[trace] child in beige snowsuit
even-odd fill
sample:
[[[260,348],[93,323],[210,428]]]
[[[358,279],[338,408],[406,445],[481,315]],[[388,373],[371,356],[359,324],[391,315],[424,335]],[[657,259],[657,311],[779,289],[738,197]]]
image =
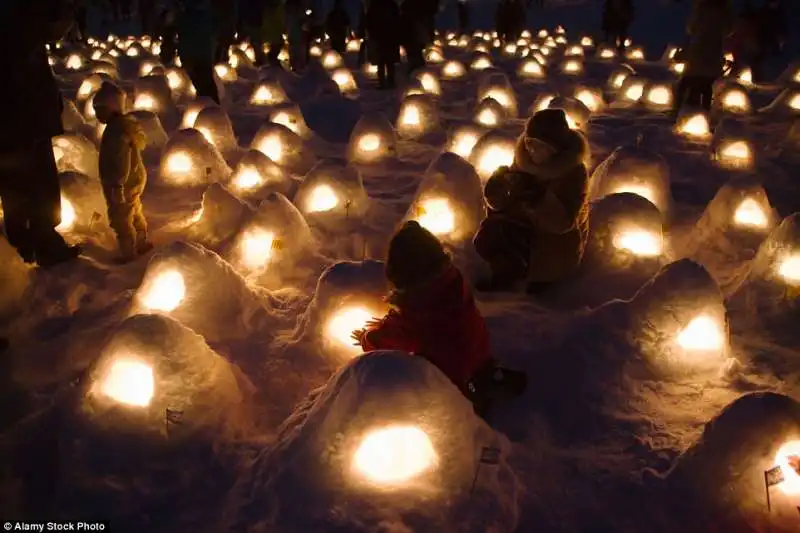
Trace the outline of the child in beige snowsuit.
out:
[[[146,170],[142,160],[142,151],[147,143],[146,135],[135,118],[125,113],[127,95],[113,83],[105,82],[94,98],[94,106],[98,120],[106,125],[101,144],[99,162],[101,181],[108,208],[110,225],[117,235],[120,252],[120,262],[127,262],[150,251],[153,247],[147,236],[147,225],[142,206],[141,197],[146,185],[147,177]]]

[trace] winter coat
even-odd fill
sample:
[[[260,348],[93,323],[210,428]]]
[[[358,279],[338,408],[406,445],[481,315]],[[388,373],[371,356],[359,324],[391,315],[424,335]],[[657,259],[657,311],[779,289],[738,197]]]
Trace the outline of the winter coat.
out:
[[[400,61],[399,49],[400,43],[400,33],[398,29],[398,21],[400,17],[400,10],[395,0],[371,0],[368,5],[365,17],[365,27],[367,35],[367,49],[370,63],[377,64],[381,58],[389,62],[396,63]]]
[[[473,296],[460,271],[451,264],[439,275],[429,282],[404,293],[395,293],[390,300],[394,307],[376,326],[368,330],[362,339],[362,348],[366,351],[382,349],[407,351],[424,357],[434,364],[460,388],[464,391],[468,381],[490,361],[489,333],[484,320],[477,308]]]
[[[588,143],[581,133],[573,131],[568,145],[548,161],[542,164],[535,164],[528,154],[523,137],[518,141],[513,166],[499,168],[487,183],[485,193],[489,210],[488,218],[497,218],[509,225],[513,234],[526,236],[529,270],[528,281],[547,282],[561,279],[578,267],[583,257],[589,230],[588,175],[586,166],[590,150]],[[506,246],[517,247],[513,241]],[[514,254],[516,250],[511,249],[508,254]]]
[[[757,56],[760,50],[760,32],[759,21],[754,13],[744,13],[736,22],[727,44],[727,48],[733,53],[737,62],[746,61],[750,61]]]
[[[142,158],[142,152],[147,144],[147,137],[142,127],[134,117],[129,115],[118,114],[109,121],[102,137],[99,158],[99,166],[101,183],[110,208],[114,204],[125,204],[138,199],[141,195],[146,184],[147,174]]]
[[[206,62],[213,62],[217,44],[218,34],[218,28],[214,10],[209,0],[193,0],[186,3],[183,9],[179,12],[177,20],[177,27],[179,38],[178,49],[180,57],[185,64],[202,64]]]
[[[687,29],[690,39],[686,55],[685,77],[697,77],[718,78],[722,73],[725,40],[732,28],[733,17],[729,0],[695,0]]]
[[[4,126],[0,128],[0,151],[13,150],[17,147],[28,146],[38,141],[49,141],[51,137],[62,134],[61,114],[63,101],[48,61],[45,45],[49,41],[61,38],[69,28],[72,13],[61,7],[61,3],[48,0],[28,1],[15,0],[13,4],[0,1],[0,47],[7,52],[4,56],[4,78],[0,84],[0,100],[4,108]]]
[[[333,39],[337,37],[342,40],[346,39],[350,23],[348,15],[343,5],[337,5],[329,14],[326,21],[326,29],[329,36]]]

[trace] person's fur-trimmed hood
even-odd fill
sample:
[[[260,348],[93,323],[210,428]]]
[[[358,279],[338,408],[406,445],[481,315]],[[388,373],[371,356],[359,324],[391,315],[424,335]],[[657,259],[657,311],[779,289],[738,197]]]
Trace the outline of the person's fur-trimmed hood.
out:
[[[539,164],[533,162],[525,145],[525,134],[521,135],[517,141],[512,169],[528,173],[534,175],[542,181],[549,181],[557,179],[582,163],[588,169],[590,163],[591,151],[588,141],[580,132],[572,130],[565,147],[558,147],[559,151],[547,162]]]

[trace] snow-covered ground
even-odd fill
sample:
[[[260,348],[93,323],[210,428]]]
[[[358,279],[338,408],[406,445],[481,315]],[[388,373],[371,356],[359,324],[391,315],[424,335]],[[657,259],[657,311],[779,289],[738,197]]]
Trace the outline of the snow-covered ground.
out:
[[[52,57],[66,97],[66,134],[53,142],[63,176],[67,239],[84,244],[85,258],[47,272],[27,268],[0,237],[0,329],[12,342],[3,359],[23,393],[4,383],[3,414],[25,409],[27,417],[5,433],[1,517],[14,516],[23,478],[34,493],[58,478],[57,509],[46,516],[110,519],[115,531],[390,532],[674,532],[798,531],[798,514],[800,477],[777,454],[783,444],[800,438],[800,310],[798,306],[800,173],[800,84],[795,70],[766,86],[720,84],[719,91],[741,90],[752,110],[737,113],[736,98],[711,116],[712,134],[692,112],[681,118],[690,133],[680,132],[661,110],[676,78],[672,61],[661,59],[668,42],[641,29],[658,25],[653,17],[679,20],[686,6],[657,5],[640,15],[634,42],[645,45],[646,59],[631,58],[628,70],[581,38],[591,33],[593,4],[531,12],[533,35],[514,50],[494,47],[493,41],[440,34],[442,59],[396,92],[376,92],[370,73],[357,69],[355,51],[345,55],[343,71],[326,54],[301,77],[251,68],[244,48],[231,55],[238,68],[218,69],[225,95],[223,109],[191,104],[179,68],[139,80],[152,65],[147,43],[116,43],[121,55],[101,70],[118,74],[151,138],[146,155],[150,182],[143,202],[157,248],[150,257],[118,267],[97,180],[97,126],[90,115],[92,51],[56,50]],[[529,373],[526,395],[496,409],[487,425],[446,378],[423,360],[392,351],[360,355],[348,341],[349,332],[385,310],[382,259],[390,233],[405,219],[416,218],[440,234],[471,279],[485,272],[469,241],[483,214],[480,183],[504,157],[532,107],[560,104],[586,133],[592,148],[592,235],[585,263],[573,278],[543,296],[477,295],[490,327],[493,352],[503,363]],[[391,488],[369,480],[370,468],[384,456],[418,475]],[[772,513],[767,513],[763,473],[778,463],[787,480],[771,490]],[[557,42],[542,56],[543,25]],[[497,461],[479,461],[486,447],[499,449]],[[482,45],[492,67],[479,71]],[[478,124],[489,114],[502,123],[493,127]],[[569,30],[563,39],[553,30],[559,21]],[[407,87],[429,94],[403,96]]]

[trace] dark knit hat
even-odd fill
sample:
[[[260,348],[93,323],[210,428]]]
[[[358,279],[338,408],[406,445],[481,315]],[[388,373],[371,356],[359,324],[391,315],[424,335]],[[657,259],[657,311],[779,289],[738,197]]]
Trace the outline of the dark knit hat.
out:
[[[390,241],[386,265],[386,275],[389,281],[398,289],[405,289],[425,282],[437,276],[450,262],[450,258],[441,243],[431,232],[420,226],[417,221],[408,221],[395,234]]]
[[[559,108],[548,108],[537,112],[528,119],[525,130],[525,133],[527,137],[539,140],[558,149],[562,148],[567,143],[568,143],[572,133],[568,123],[565,111]]]

